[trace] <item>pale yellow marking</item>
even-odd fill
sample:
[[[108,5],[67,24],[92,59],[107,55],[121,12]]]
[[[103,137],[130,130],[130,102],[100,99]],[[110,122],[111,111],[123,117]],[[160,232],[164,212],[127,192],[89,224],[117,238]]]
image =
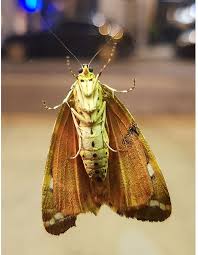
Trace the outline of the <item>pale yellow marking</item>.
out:
[[[161,210],[166,211],[171,210],[171,206],[170,205],[166,205],[157,201],[158,200],[152,200],[149,202],[149,206],[152,207],[156,207],[154,206],[160,207]]]
[[[51,225],[55,224],[55,219],[53,218],[51,218],[49,222],[50,226]]]
[[[154,173],[152,166],[149,164],[148,163],[147,167],[150,177],[152,177]]]
[[[161,203],[160,204],[160,210],[161,208],[164,212],[166,209],[166,208],[165,204]]]
[[[156,200],[151,200],[149,204],[150,204],[151,207],[158,206],[159,208],[159,202]]]
[[[59,220],[64,218],[64,215],[60,212],[59,212],[55,214],[54,217],[55,220]]]
[[[53,178],[51,178],[50,182],[50,186],[49,186],[52,191],[53,189]]]

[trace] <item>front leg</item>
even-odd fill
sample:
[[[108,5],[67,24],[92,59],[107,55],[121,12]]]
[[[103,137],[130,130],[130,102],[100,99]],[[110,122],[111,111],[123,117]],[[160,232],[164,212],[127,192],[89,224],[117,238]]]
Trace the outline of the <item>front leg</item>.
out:
[[[111,91],[112,91],[113,98],[116,91],[116,93],[127,93],[135,89],[135,79],[133,79],[133,86],[128,89],[124,90],[117,90],[105,84],[102,84],[102,85]]]
[[[68,102],[71,97],[71,95],[73,91],[73,85],[72,87],[65,98],[62,103],[53,107],[49,107],[46,105],[46,101],[44,100],[42,100],[42,102],[46,110],[55,110],[62,106],[64,103],[67,103],[69,107],[70,108],[69,104],[68,103]]]
[[[109,149],[114,152],[119,152],[111,147],[110,146],[108,141],[106,140],[105,135],[105,124],[107,120],[106,117],[106,103],[104,100],[103,104],[104,106],[102,120],[102,134],[104,142]]]
[[[74,108],[71,108],[72,113],[74,114],[77,119],[84,123],[88,125],[90,125],[97,122],[103,114],[106,108],[106,102],[104,101],[101,108],[100,109],[97,115],[91,119],[91,118],[86,119],[83,115],[79,114]]]

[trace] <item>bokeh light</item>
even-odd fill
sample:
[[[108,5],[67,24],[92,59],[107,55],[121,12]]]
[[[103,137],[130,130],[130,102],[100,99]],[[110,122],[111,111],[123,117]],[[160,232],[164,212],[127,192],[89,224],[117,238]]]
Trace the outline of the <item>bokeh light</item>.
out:
[[[19,3],[20,5],[25,11],[30,12],[35,12],[41,10],[43,3],[43,1],[41,0],[19,0]]]
[[[111,26],[109,24],[105,23],[105,24],[99,27],[99,30],[100,34],[104,35],[108,35],[109,34],[111,30]]]
[[[116,24],[115,25],[111,25],[111,29],[109,33],[110,36],[113,37],[114,37],[114,39],[118,40],[122,38],[124,33],[124,32],[121,26],[120,26]]]
[[[106,20],[104,14],[98,12],[95,14],[94,15],[92,18],[92,21],[95,26],[100,27],[104,25]]]

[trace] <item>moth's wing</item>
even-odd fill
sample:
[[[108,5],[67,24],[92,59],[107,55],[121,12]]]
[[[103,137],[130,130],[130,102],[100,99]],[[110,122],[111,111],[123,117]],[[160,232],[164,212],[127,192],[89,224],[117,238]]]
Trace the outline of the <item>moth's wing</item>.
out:
[[[107,124],[109,132],[110,146],[115,149],[119,150],[118,153],[110,151],[109,164],[110,194],[110,205],[118,214],[130,217],[134,217],[140,220],[159,221],[165,220],[171,214],[171,204],[169,195],[166,184],[158,164],[143,135],[137,126],[133,117],[117,97],[112,97],[111,91],[104,87],[103,88],[107,103]],[[150,177],[149,170],[149,164],[153,171],[153,175]]]
[[[75,155],[78,150],[78,140],[70,109],[67,104],[63,104],[56,121],[52,137],[46,165],[42,193],[42,215],[45,228],[49,233],[57,235],[64,232],[71,227],[75,225],[76,216],[80,213],[83,213],[89,211],[96,213],[97,209],[91,198],[90,186],[89,179],[86,173],[81,159],[79,156],[74,159],[70,159],[70,157]]]

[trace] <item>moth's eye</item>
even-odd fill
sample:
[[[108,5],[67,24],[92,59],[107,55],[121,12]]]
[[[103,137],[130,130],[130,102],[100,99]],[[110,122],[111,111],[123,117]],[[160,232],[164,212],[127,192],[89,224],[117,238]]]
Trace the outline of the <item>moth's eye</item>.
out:
[[[89,68],[89,72],[93,72],[93,68]]]
[[[92,81],[92,77],[91,79],[88,80],[91,81]]]
[[[84,80],[82,79],[79,81],[84,82]]]
[[[80,68],[78,72],[81,73],[82,73],[83,69],[81,67],[81,70]]]

